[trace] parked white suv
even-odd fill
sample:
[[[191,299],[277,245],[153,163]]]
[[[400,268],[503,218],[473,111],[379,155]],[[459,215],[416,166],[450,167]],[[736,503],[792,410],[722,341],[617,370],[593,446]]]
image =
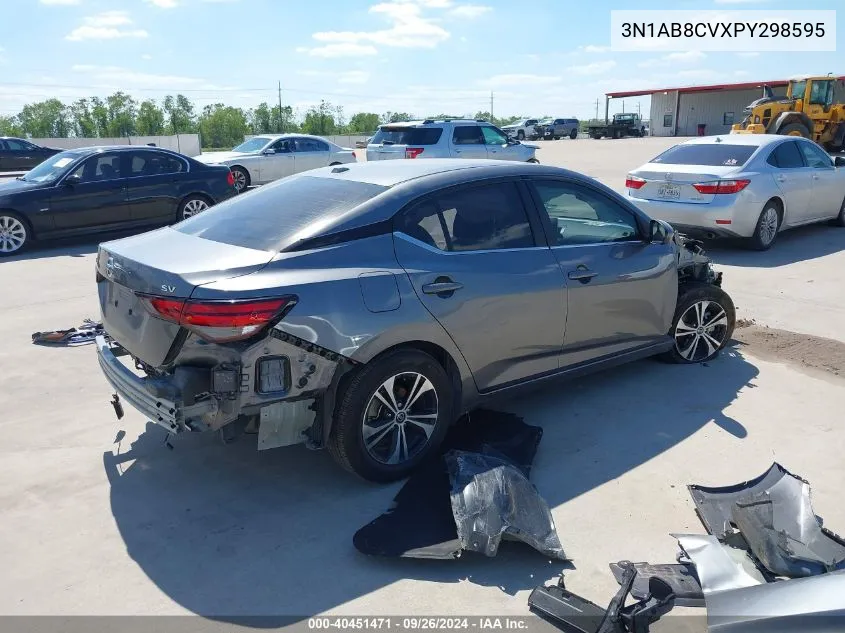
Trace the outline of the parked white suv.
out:
[[[539,119],[525,119],[502,127],[502,130],[509,136],[519,140],[528,139],[533,140],[539,138],[539,131],[537,127],[539,123]]]
[[[487,122],[478,120],[450,119],[394,123],[382,125],[367,146],[366,161],[410,158],[456,158],[479,159],[484,158],[538,163],[535,154],[538,147],[509,138],[503,131]]]

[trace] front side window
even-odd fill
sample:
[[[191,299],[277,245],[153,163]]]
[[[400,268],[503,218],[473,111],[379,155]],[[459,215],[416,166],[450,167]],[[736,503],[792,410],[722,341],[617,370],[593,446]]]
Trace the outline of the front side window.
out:
[[[290,153],[292,150],[292,141],[289,139],[279,139],[267,149],[273,149],[277,153]]]
[[[455,126],[453,133],[453,144],[458,145],[464,145],[483,144],[485,143],[480,126],[474,125],[470,125],[466,126]]]
[[[113,153],[108,154],[99,154],[88,159],[81,164],[77,169],[72,172],[71,176],[78,176],[81,183],[110,181],[121,178],[120,169],[120,155]]]
[[[791,95],[793,99],[803,99],[805,95],[806,89],[806,81],[796,81],[792,83],[792,91]]]
[[[781,169],[793,169],[806,167],[802,157],[802,153],[796,141],[789,141],[780,144],[772,151],[767,161],[771,165]]]
[[[488,145],[505,145],[507,142],[507,138],[502,132],[491,126],[482,126],[481,128],[485,143]]]
[[[804,142],[802,143],[798,143],[809,167],[817,169],[833,169],[833,163],[830,157],[817,146],[813,143],[809,142]]]
[[[397,216],[395,230],[441,250],[452,252],[528,248],[536,245],[526,212],[515,183],[496,183],[468,187],[435,195]]]
[[[231,151],[241,153],[248,153],[257,152],[263,149],[270,140],[270,138],[264,137],[254,137],[233,148]]]
[[[563,246],[620,242],[639,239],[639,228],[634,215],[609,198],[601,194],[573,184],[559,181],[539,181],[534,183],[534,189],[547,215],[548,224],[550,228],[550,239],[552,246]]]
[[[832,104],[833,90],[833,81],[813,81],[809,101],[811,105],[821,105],[826,106]]]

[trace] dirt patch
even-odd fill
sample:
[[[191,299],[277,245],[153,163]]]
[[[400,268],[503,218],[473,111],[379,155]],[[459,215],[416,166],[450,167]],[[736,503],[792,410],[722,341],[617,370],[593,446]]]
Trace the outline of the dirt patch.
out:
[[[757,325],[754,321],[744,319],[741,326],[738,321],[733,337],[740,345],[740,349],[747,348],[748,352],[763,359],[792,364],[808,370],[820,371],[841,378],[845,378],[845,343],[830,339]]]

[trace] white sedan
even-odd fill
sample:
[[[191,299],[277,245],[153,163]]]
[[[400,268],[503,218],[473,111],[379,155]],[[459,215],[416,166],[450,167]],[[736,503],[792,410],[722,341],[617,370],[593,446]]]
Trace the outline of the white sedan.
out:
[[[342,147],[316,136],[296,134],[284,134],[280,135],[262,135],[251,138],[227,152],[214,152],[199,154],[195,159],[206,164],[217,164],[230,166],[238,193],[242,192],[252,185],[259,185],[268,183],[293,174],[321,167],[356,162],[354,150]]]

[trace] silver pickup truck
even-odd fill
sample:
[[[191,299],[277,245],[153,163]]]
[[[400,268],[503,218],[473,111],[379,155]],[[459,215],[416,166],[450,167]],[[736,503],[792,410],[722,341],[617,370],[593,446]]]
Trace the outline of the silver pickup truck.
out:
[[[561,138],[568,137],[575,140],[579,132],[579,128],[580,124],[578,119],[570,118],[557,118],[555,119],[547,119],[540,122],[536,127],[539,138],[547,140],[557,140]]]

